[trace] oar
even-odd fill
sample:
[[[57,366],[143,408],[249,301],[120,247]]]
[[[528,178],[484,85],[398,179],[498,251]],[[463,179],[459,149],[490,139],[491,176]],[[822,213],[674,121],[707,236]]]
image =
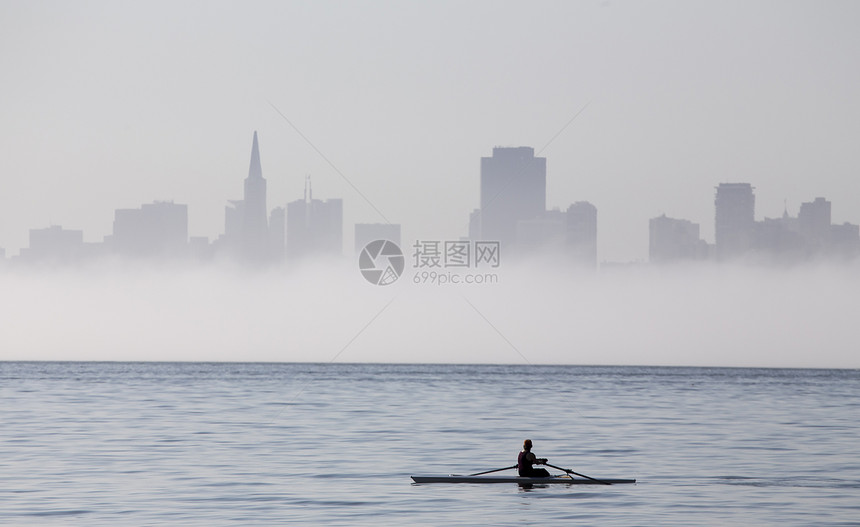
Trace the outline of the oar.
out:
[[[593,478],[589,476],[572,471],[572,470],[545,463],[545,465],[556,469],[561,470],[569,474],[573,474],[593,481],[603,484],[607,485],[611,485],[611,483]]]
[[[518,465],[513,465],[513,466],[497,469],[471,474],[468,476],[475,476],[492,473],[495,472],[506,470],[517,468]]]

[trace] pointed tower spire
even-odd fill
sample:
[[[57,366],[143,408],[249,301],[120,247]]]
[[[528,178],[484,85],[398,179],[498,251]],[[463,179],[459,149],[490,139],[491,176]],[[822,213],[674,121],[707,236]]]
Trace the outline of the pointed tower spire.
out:
[[[267,183],[262,174],[257,134],[255,130],[253,137],[252,151],[248,175],[244,182],[244,192],[242,230],[243,250],[246,256],[252,260],[262,261],[267,256],[268,232],[266,195]]]
[[[248,178],[253,179],[262,178],[262,174],[260,158],[257,135],[257,131],[254,131],[252,149]]]

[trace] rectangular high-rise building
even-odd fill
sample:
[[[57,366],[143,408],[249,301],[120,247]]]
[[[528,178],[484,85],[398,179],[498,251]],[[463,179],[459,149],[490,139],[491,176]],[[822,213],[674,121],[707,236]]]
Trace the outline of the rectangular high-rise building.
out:
[[[289,260],[298,260],[306,257],[321,256],[341,256],[343,249],[343,204],[341,199],[316,200],[310,197],[286,204],[286,255]]]
[[[744,255],[752,248],[755,234],[755,222],[754,215],[755,205],[754,188],[748,183],[722,183],[717,188],[715,200],[715,241],[717,256],[722,259],[730,258]]]
[[[818,197],[812,202],[805,202],[801,204],[798,216],[799,229],[802,236],[809,251],[814,254],[826,249],[830,245],[831,237],[831,202],[822,197]]]
[[[546,158],[534,157],[534,149],[530,147],[518,147],[512,148],[494,147],[492,157],[481,158],[480,197],[481,201],[479,222],[482,240],[501,241],[503,248],[516,245],[517,227],[518,222],[540,218],[546,210]]]

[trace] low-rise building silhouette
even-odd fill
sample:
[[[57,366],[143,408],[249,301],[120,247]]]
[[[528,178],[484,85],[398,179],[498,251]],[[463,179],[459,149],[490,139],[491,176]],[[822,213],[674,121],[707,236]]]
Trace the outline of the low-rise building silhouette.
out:
[[[536,218],[517,222],[517,251],[520,257],[530,257],[551,256],[555,258],[557,263],[563,266],[573,266],[594,269],[597,263],[597,208],[589,202],[576,202],[563,211],[557,208],[545,212]]]
[[[35,264],[66,264],[75,263],[86,257],[92,251],[83,243],[83,230],[73,230],[65,229],[60,226],[53,225],[42,229],[29,229],[29,247],[21,249],[18,259],[24,262]]]
[[[700,226],[688,220],[671,218],[664,214],[659,217],[653,218],[649,221],[649,262],[654,263],[668,263],[701,260],[706,258],[708,253],[707,243],[700,238]]]
[[[848,260],[855,259],[860,255],[860,225],[846,222],[838,225],[832,225],[830,229],[830,242],[829,253],[834,256],[839,258]]]
[[[801,234],[798,219],[790,216],[786,210],[781,218],[767,218],[755,223],[754,241],[751,253],[755,259],[768,263],[775,263],[786,264],[799,262],[808,257],[805,240]]]
[[[176,204],[170,201],[157,201],[150,204],[145,204],[137,209],[116,209],[112,234],[104,239],[109,252],[128,258],[171,258],[186,257],[188,253],[188,207],[184,204]]]

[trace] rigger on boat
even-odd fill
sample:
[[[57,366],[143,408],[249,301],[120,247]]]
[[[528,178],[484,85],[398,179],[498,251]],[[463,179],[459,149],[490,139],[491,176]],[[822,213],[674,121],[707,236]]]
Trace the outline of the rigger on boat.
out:
[[[601,484],[605,485],[618,484],[630,484],[635,483],[636,479],[600,478],[595,478],[564,468],[549,464],[546,458],[538,458],[531,452],[532,444],[531,439],[526,439],[516,465],[467,475],[452,475],[444,476],[440,475],[410,476],[415,483],[515,483],[523,485],[564,484]],[[491,473],[517,469],[519,476],[486,476]],[[564,472],[564,474],[551,475],[546,469],[537,469],[532,466],[537,464],[551,467]]]

